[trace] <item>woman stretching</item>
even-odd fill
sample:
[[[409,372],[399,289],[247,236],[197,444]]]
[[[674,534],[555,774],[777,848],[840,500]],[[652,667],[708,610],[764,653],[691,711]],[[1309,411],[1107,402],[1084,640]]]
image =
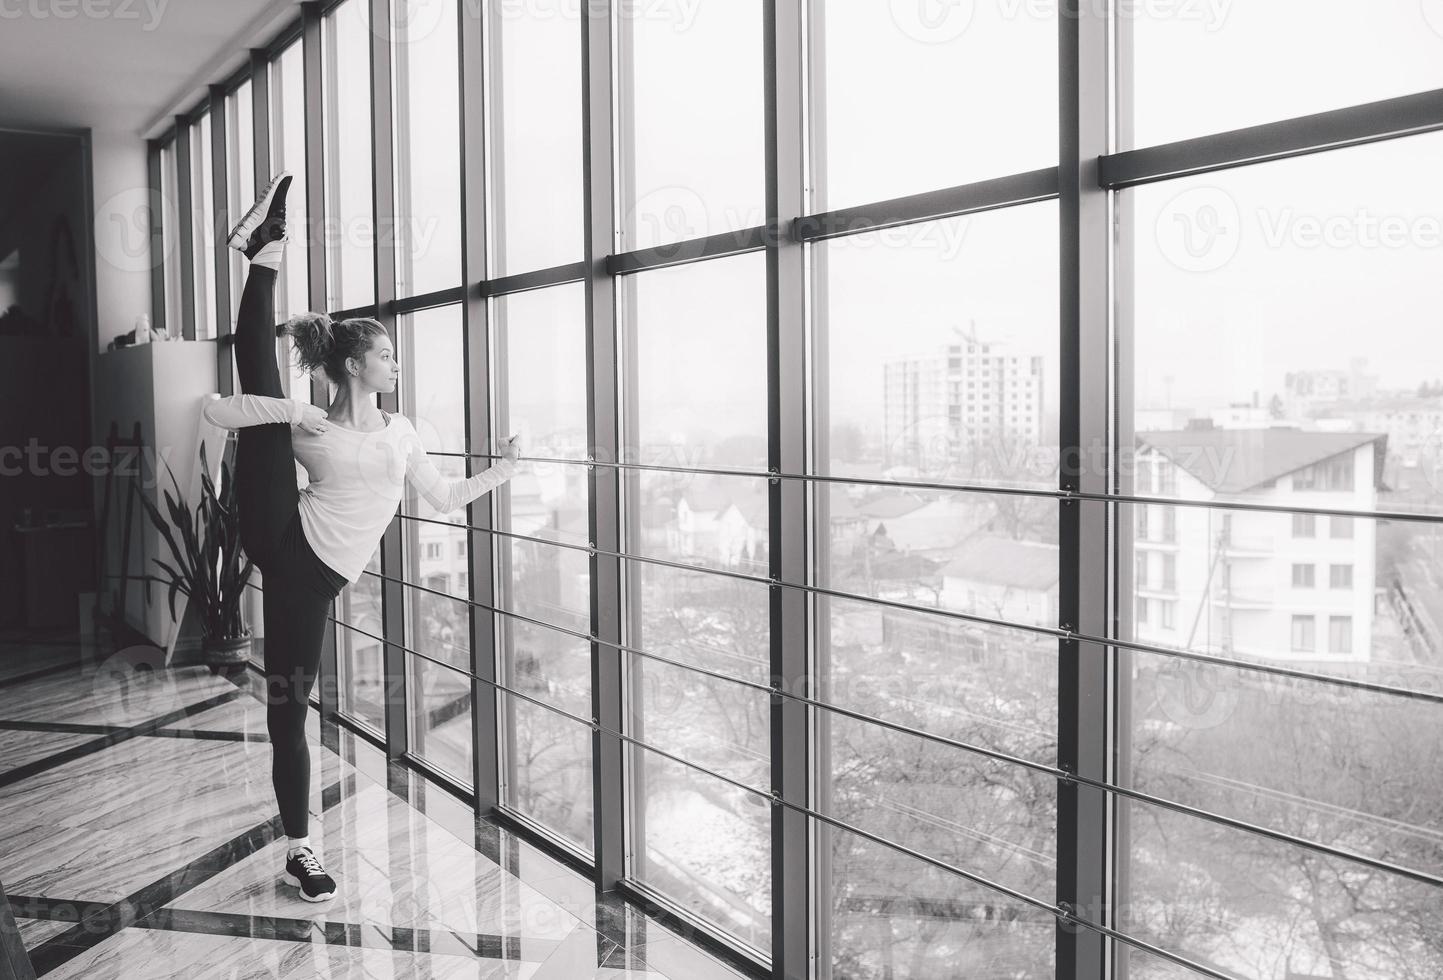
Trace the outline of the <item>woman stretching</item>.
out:
[[[309,695],[314,684],[328,613],[344,586],[357,582],[397,509],[407,483],[441,513],[454,511],[513,477],[519,450],[515,436],[504,445],[500,463],[466,480],[449,480],[441,476],[408,418],[379,410],[372,395],[395,389],[399,368],[390,338],[380,322],[363,318],[332,322],[325,314],[302,314],[285,324],[306,372],[321,368],[338,389],[327,410],[284,397],[276,361],[273,292],[285,245],[284,201],[292,176],[285,172],[275,178],[230,235],[229,244],[251,260],[235,329],[235,358],[242,394],[207,401],[202,412],[211,423],[238,431],[234,475],[242,547],[263,574],[264,661],[273,784],[288,845],[284,877],[309,902],[332,898],[336,883],[322,868],[308,837],[310,758],[304,729]],[[307,470],[310,484],[302,491],[297,487],[295,461]]]

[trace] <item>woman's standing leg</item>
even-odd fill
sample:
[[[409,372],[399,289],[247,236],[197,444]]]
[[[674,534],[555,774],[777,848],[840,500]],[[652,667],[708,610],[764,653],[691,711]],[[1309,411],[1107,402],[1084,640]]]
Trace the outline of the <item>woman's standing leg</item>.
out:
[[[264,604],[267,713],[267,727],[272,747],[274,787],[285,834],[292,839],[308,837],[309,826],[310,756],[305,731],[309,695],[315,682],[331,599],[317,591],[313,582],[303,581],[301,576],[284,573],[271,581]]]
[[[281,553],[280,574],[267,581],[264,599],[267,726],[272,752],[272,781],[287,842],[285,879],[299,888],[300,898],[317,903],[335,895],[336,882],[321,866],[309,841],[309,803],[311,783],[311,759],[305,730],[310,694],[316,679],[322,644],[335,593],[305,561],[308,549],[297,518],[287,532]]]

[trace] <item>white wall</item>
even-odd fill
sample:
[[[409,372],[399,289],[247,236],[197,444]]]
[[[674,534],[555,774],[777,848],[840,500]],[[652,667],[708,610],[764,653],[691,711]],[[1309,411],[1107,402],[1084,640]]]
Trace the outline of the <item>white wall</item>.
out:
[[[151,315],[147,155],[146,142],[131,132],[95,130],[91,133],[91,155],[95,285],[97,320],[96,352],[104,351],[112,339],[131,330],[138,315]]]

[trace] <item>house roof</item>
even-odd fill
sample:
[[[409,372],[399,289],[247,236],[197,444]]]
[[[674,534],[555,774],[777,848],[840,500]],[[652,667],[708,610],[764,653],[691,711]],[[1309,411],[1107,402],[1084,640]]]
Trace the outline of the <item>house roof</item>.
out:
[[[1302,431],[1298,429],[1275,427],[1260,429],[1210,429],[1140,432],[1136,436],[1137,445],[1153,447],[1213,491],[1222,494],[1241,493],[1372,442],[1386,442],[1386,434],[1367,433]],[[1375,456],[1374,486],[1381,484],[1381,467],[1386,454],[1380,451]]]
[[[764,485],[759,486],[749,486],[733,495],[732,503],[750,527],[761,529],[767,527],[769,519],[769,497]]]
[[[1059,577],[1059,548],[1054,545],[993,535],[977,535],[962,543],[959,554],[941,570],[944,578],[955,578],[986,584],[998,585],[1034,591],[1047,591],[1057,584]]]

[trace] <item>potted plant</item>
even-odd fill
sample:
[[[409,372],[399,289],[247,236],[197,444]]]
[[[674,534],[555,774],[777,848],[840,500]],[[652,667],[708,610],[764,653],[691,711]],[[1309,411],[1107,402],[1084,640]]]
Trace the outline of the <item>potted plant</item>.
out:
[[[165,576],[143,575],[148,602],[153,581],[167,587],[171,617],[176,618],[176,596],[183,594],[196,604],[202,631],[202,661],[215,672],[242,667],[250,654],[251,634],[242,616],[242,598],[254,564],[241,551],[234,481],[223,459],[219,492],[210,476],[204,442],[200,447],[202,494],[192,518],[167,461],[166,468],[176,493],[162,491],[170,521],[137,487],[136,491],[153,523],[169,545],[174,564],[153,558]],[[180,544],[176,540],[174,529],[180,530]]]

